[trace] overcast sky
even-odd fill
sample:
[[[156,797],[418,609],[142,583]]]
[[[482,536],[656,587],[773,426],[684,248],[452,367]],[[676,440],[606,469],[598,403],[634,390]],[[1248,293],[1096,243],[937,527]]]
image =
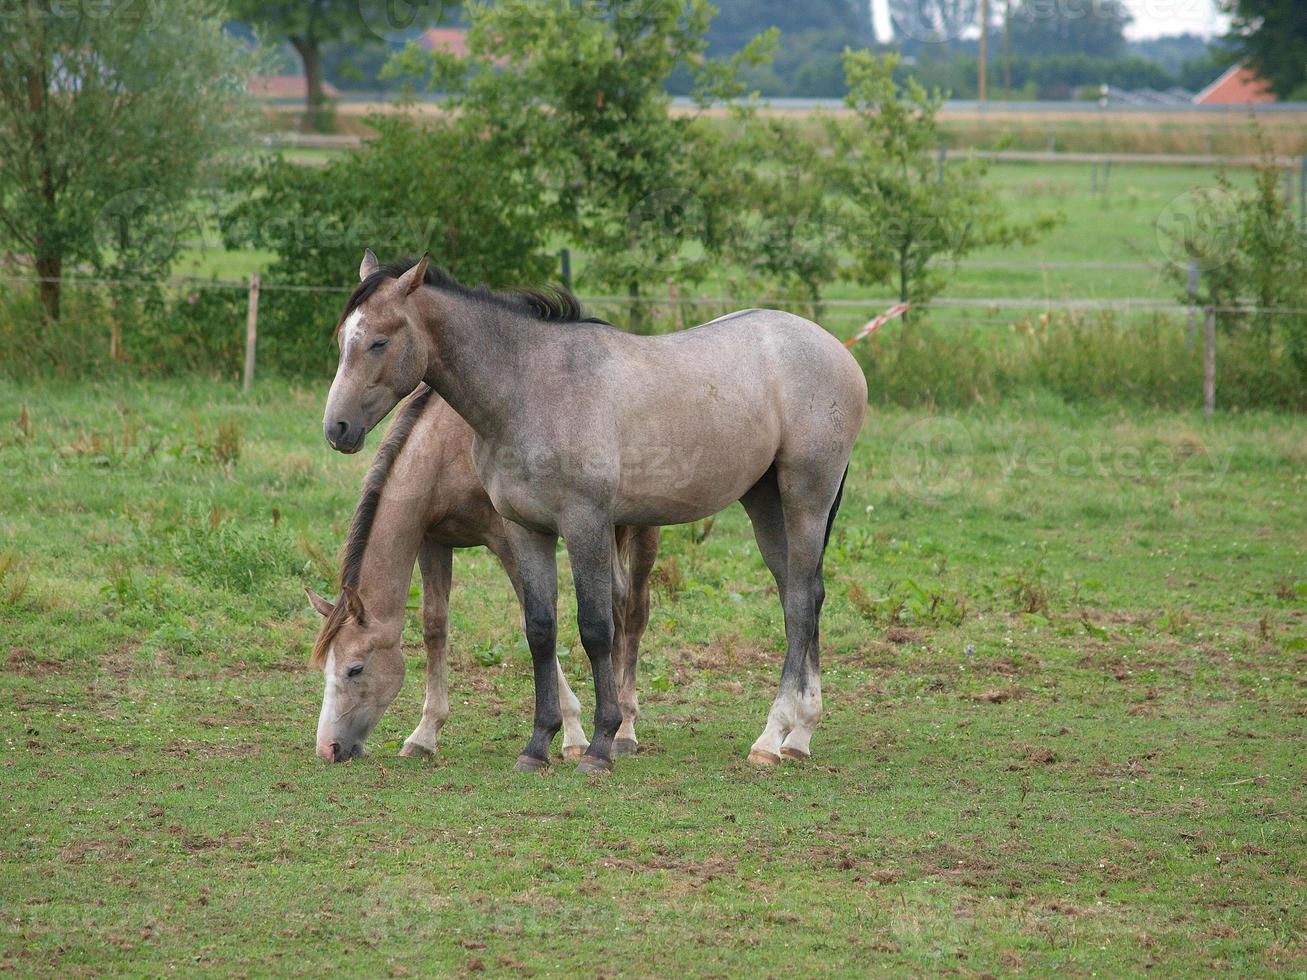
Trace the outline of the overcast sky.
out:
[[[1216,0],[1124,0],[1124,4],[1134,16],[1134,21],[1126,30],[1129,38],[1150,38],[1168,34],[1197,33],[1206,36],[1223,33],[1228,19],[1218,13]],[[888,0],[872,0],[878,36],[882,38],[889,37]],[[1041,0],[1046,4],[1056,4],[1069,11],[1092,11],[1096,0]],[[991,0],[991,8],[1001,10],[1002,0]]]

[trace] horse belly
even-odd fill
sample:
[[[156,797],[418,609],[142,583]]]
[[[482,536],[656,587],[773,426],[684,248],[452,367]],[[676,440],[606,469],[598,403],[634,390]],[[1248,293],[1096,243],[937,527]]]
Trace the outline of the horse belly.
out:
[[[623,448],[621,472],[613,508],[615,523],[647,526],[685,523],[711,516],[738,500],[761,478],[776,456],[776,443],[765,428],[732,438],[721,438],[721,432],[707,432],[702,440],[651,441]]]

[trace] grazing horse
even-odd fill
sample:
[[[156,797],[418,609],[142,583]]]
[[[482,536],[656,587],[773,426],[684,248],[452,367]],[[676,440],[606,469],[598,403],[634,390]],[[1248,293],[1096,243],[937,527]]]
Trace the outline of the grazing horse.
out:
[[[435,753],[442,726],[449,713],[447,681],[447,618],[454,548],[485,546],[500,560],[521,601],[522,594],[518,566],[501,517],[495,512],[472,464],[473,433],[465,421],[425,385],[400,410],[367,475],[342,554],[342,598],[335,604],[307,589],[311,604],[325,618],[313,649],[312,664],[324,669],[325,687],[317,734],[317,754],[331,762],[362,756],[366,740],[400,688],[405,670],[400,640],[415,559],[423,580],[423,633],[427,654],[426,693],[420,722],[401,748],[400,756],[419,757]],[[617,529],[614,608],[619,638],[614,653],[622,690],[622,730],[616,746],[627,753],[636,751],[635,721],[638,714],[635,686],[637,649],[648,618],[650,574],[658,549],[658,529],[623,529]],[[565,758],[578,759],[588,744],[580,719],[580,706],[555,659]]]
[[[784,614],[787,650],[777,695],[748,759],[760,766],[809,757],[812,732],[820,718],[819,619],[824,596],[823,559],[852,449],[866,411],[866,381],[854,358],[835,337],[806,319],[780,311],[745,310],[681,332],[658,336],[630,335],[603,323],[585,321],[569,293],[500,292],[464,287],[423,259],[410,267],[380,265],[369,250],[360,269],[361,280],[338,321],[340,362],[326,402],[323,435],[338,452],[357,452],[369,430],[423,380],[472,426],[475,467],[505,526],[519,564],[525,624],[535,677],[535,725],[518,766],[538,767],[561,723],[552,658],[556,632],[556,541],[563,537],[571,559],[580,635],[591,664],[596,696],[593,737],[578,767],[591,773],[611,770],[611,749],[621,720],[612,661],[615,626],[612,614],[614,525],[658,526],[699,520],[739,499],[749,514],[760,550],[777,583]]]

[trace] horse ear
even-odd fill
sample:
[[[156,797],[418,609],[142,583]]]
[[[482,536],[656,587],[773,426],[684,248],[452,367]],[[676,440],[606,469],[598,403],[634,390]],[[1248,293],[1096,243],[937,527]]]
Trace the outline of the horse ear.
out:
[[[376,256],[370,248],[366,248],[359,270],[360,281],[365,280],[379,269],[380,265]]]
[[[362,626],[366,624],[366,615],[363,603],[357,591],[349,586],[343,586],[342,591],[342,596],[352,617],[358,625]]]
[[[312,606],[321,616],[325,618],[329,617],[335,608],[333,604],[310,588],[306,587],[305,591]]]
[[[399,284],[404,295],[411,295],[417,288],[423,284],[430,260],[429,253],[424,253],[420,261],[400,277]]]

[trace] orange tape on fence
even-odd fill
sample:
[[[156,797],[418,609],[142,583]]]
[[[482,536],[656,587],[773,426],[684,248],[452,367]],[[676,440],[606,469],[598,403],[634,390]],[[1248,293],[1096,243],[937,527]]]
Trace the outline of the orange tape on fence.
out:
[[[897,317],[908,311],[911,307],[911,303],[902,303],[891,308],[867,323],[851,338],[845,342],[845,347],[851,347],[858,341],[868,336],[888,321]]]

